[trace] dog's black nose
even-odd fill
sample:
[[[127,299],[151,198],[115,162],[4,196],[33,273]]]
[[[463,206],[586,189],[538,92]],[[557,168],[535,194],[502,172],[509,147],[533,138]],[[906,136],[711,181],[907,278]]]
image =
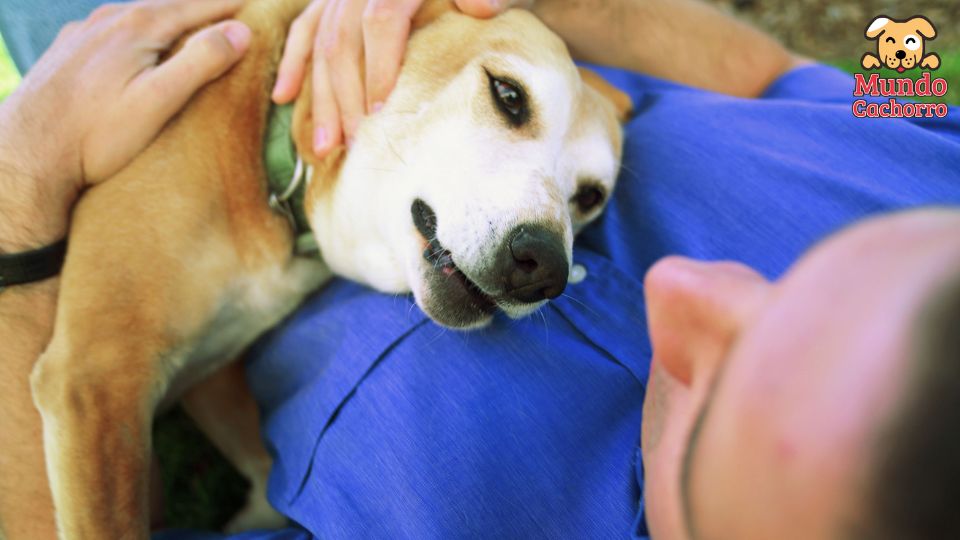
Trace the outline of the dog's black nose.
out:
[[[901,50],[898,50],[895,54],[896,58],[900,59],[904,59],[906,55],[905,51]]]
[[[523,303],[532,303],[558,297],[565,289],[569,273],[569,265],[562,235],[541,225],[535,224],[524,224],[514,229],[509,235],[498,257],[499,276],[506,296]]]

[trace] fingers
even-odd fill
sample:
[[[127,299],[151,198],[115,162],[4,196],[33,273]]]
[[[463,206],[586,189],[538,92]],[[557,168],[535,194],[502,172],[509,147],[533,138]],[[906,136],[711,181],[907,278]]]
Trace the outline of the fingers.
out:
[[[322,0],[314,0],[302,14],[297,17],[291,26],[279,68],[275,85],[272,94],[273,100],[279,104],[287,103],[298,95],[302,86],[307,62],[312,52],[320,20],[326,2]]]
[[[319,158],[325,155],[341,141],[341,129],[339,111],[331,82],[328,63],[324,54],[313,54],[312,86],[313,90],[312,115],[314,123],[313,151]]]
[[[532,0],[455,0],[457,7],[464,13],[471,16],[479,18],[489,18],[495,16],[512,7],[518,7],[529,8],[533,4]]]
[[[329,83],[336,99],[336,106],[340,114],[340,123],[344,139],[349,142],[352,138],[365,112],[361,68],[363,49],[363,41],[360,24],[364,6],[363,0],[346,0],[329,6],[323,17],[314,54],[322,54],[326,58],[330,79]],[[334,104],[321,101],[321,95],[314,91],[314,110],[332,108]]]
[[[153,10],[154,21],[164,21],[164,24],[156,24],[156,38],[165,43],[170,43],[188,31],[206,24],[231,16],[242,7],[244,0],[155,0],[149,4]]]
[[[147,126],[156,126],[157,130],[171,117],[184,106],[191,96],[202,86],[223,74],[243,55],[250,43],[251,31],[246,25],[237,21],[226,21],[202,30],[189,38],[183,48],[162,64],[146,71],[133,82],[130,95],[144,110],[142,121]]]
[[[363,30],[365,57],[366,83],[366,111],[375,113],[383,104],[396,82],[410,30],[411,19],[421,4],[423,0],[373,0],[367,7],[363,15]]]

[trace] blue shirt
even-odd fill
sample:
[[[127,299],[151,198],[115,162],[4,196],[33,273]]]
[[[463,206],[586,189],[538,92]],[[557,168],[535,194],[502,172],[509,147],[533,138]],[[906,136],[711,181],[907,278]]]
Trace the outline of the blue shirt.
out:
[[[379,294],[340,279],[309,300],[288,322],[262,339],[249,359],[249,378],[262,409],[264,437],[276,460],[269,484],[270,501],[299,525],[283,532],[251,533],[237,538],[585,538],[645,537],[640,450],[641,410],[651,355],[645,321],[642,276],[655,260],[669,254],[742,261],[775,279],[817,240],[865,216],[921,205],[960,203],[960,124],[955,113],[938,120],[855,119],[851,113],[853,78],[831,68],[810,65],[783,75],[759,100],[740,99],[685,87],[627,72],[603,69],[604,76],[633,96],[637,114],[626,127],[624,168],[607,213],[578,239],[573,259],[587,269],[587,277],[532,317],[517,321],[498,316],[486,330],[466,333],[444,330],[428,320],[409,298]]]

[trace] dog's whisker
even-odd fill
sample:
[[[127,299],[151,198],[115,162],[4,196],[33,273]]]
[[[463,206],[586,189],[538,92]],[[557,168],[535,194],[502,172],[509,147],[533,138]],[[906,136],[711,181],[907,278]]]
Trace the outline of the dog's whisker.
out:
[[[536,311],[539,316],[543,322],[546,343],[549,344],[549,324],[547,319],[544,313],[544,307],[542,306]]]
[[[630,174],[632,178],[639,181],[640,180],[640,176],[633,170],[629,167],[623,164],[621,164],[621,169],[626,172]]]
[[[567,299],[578,304],[588,311],[593,315],[598,317],[601,315],[596,310],[592,309],[589,305],[582,301],[566,293],[562,293],[561,297],[562,296]]]

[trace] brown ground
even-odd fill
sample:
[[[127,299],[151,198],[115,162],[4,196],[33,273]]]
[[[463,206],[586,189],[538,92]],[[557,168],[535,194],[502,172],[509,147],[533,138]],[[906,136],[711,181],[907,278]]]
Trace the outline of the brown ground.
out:
[[[867,50],[863,32],[875,16],[882,14],[897,19],[907,18],[920,13],[933,22],[939,34],[932,46],[933,50],[960,48],[960,1],[956,0],[773,0],[710,0],[731,12],[764,28],[780,38],[788,47],[803,54],[822,60],[857,59]]]

